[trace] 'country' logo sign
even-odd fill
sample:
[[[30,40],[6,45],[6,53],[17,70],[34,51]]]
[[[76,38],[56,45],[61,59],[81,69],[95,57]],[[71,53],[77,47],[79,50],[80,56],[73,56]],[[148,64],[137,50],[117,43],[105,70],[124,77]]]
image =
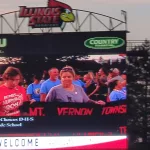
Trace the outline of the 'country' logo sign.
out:
[[[88,39],[84,42],[84,44],[85,46],[92,49],[111,49],[118,48],[124,45],[125,43],[125,42],[122,38],[114,37],[96,37]]]

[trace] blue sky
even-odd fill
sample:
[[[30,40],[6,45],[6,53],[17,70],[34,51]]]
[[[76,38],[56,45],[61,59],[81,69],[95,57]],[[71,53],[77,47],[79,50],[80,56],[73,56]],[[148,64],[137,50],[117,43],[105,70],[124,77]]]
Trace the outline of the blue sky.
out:
[[[59,0],[70,5],[72,8],[77,9],[87,10],[103,14],[114,17],[115,18],[121,19],[121,12],[119,11],[123,10],[127,11],[128,15],[128,30],[131,32],[127,35],[128,40],[143,40],[147,37],[150,41],[150,0]],[[46,6],[47,2],[47,0],[0,0],[0,14],[5,13],[10,11],[19,10],[18,6],[24,5],[30,7]]]

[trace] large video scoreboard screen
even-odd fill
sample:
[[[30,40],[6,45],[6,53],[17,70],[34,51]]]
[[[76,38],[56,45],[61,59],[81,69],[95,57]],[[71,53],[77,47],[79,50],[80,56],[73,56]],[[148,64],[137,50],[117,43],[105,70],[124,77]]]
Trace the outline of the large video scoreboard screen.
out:
[[[127,120],[127,108],[126,103],[127,99],[126,80],[126,32],[97,32],[63,33],[35,34],[23,34],[17,35],[1,34],[0,37],[0,149],[57,149],[102,149],[113,148],[111,149],[127,148],[126,124]]]

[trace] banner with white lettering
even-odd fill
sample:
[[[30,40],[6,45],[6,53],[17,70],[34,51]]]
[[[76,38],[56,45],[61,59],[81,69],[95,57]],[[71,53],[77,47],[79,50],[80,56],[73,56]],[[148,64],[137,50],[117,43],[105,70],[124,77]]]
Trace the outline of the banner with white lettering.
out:
[[[8,149],[6,150],[11,150],[16,149],[14,150],[29,149],[37,149],[44,150],[44,149],[48,150],[58,149],[56,150],[69,149],[86,149],[84,148],[93,149],[99,149],[104,148],[102,149],[111,148],[116,149],[120,148],[125,149],[127,148],[127,137],[125,136],[77,136],[70,136],[72,137],[67,136],[65,137],[0,137],[0,149],[3,150]]]

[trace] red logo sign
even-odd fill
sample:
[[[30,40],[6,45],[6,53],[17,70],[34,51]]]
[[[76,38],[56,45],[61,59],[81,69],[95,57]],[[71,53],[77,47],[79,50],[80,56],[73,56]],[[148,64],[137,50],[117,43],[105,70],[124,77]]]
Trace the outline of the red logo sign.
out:
[[[117,114],[125,114],[127,111],[127,106],[125,105],[120,105],[122,106],[107,107],[103,107],[102,114],[103,115]]]
[[[29,22],[28,26],[31,26],[33,28],[40,28],[55,27],[59,27],[63,30],[67,22],[74,22],[75,18],[75,17],[72,11],[72,8],[68,5],[61,2],[59,2],[55,0],[48,0],[48,7],[34,7],[28,8],[25,6],[20,6],[19,17],[29,17]]]
[[[91,116],[93,112],[93,108],[70,108],[66,107],[60,108],[58,106],[57,111],[59,116],[63,115],[64,117],[64,115],[71,116]]]

